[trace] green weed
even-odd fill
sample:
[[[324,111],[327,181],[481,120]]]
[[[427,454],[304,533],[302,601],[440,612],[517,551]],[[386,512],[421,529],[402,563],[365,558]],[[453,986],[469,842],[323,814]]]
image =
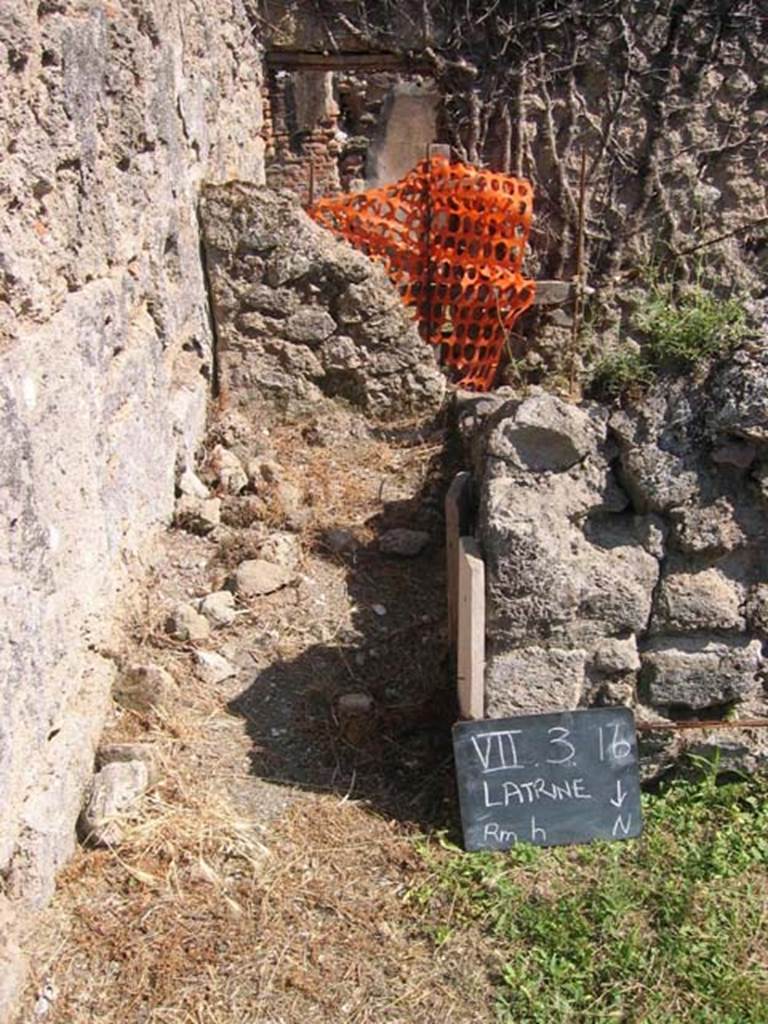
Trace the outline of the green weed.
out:
[[[603,356],[592,367],[592,384],[598,394],[612,399],[649,387],[661,370],[681,372],[691,369],[711,359],[727,355],[748,333],[746,313],[742,302],[737,298],[720,299],[698,283],[677,296],[671,283],[661,283],[649,272],[650,283],[645,299],[635,311],[630,322],[633,334],[640,334],[644,341],[640,350],[620,348]]]
[[[706,359],[726,354],[744,337],[747,329],[744,305],[737,298],[721,299],[698,284],[675,299],[671,285],[658,284],[652,287],[647,300],[635,314],[634,323],[647,337],[647,347],[650,360],[657,365],[675,368],[689,368]]]
[[[626,393],[635,387],[646,388],[652,383],[655,375],[654,369],[640,352],[631,350],[621,350],[607,354],[595,364],[592,373],[592,382],[600,393],[610,398],[615,398]]]
[[[644,795],[645,835],[634,841],[545,850],[523,845],[506,854],[464,853],[441,839],[423,841],[419,848],[430,875],[411,895],[437,942],[445,944],[464,929],[481,928],[503,963],[497,979],[497,1021],[513,1024],[768,1024],[768,778],[719,785],[716,764],[698,782],[674,781],[659,795]]]

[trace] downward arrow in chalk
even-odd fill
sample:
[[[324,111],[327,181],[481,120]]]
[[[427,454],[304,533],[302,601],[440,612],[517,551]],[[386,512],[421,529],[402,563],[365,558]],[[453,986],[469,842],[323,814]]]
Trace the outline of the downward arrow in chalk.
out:
[[[621,789],[621,781],[617,779],[616,791],[616,798],[610,799],[610,804],[620,809],[626,797],[627,793]]]

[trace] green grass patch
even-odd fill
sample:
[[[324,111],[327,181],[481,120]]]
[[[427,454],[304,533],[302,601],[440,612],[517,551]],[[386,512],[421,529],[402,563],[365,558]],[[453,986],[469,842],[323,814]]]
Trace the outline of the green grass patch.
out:
[[[727,354],[745,335],[747,328],[743,303],[735,298],[721,299],[697,284],[675,299],[671,286],[655,285],[651,290],[646,301],[635,314],[634,323],[647,336],[647,348],[651,362],[657,365],[683,369],[693,366],[706,359]]]
[[[693,286],[677,296],[671,284],[653,282],[650,287],[644,302],[637,308],[631,320],[633,333],[639,332],[644,341],[640,350],[620,348],[608,353],[596,362],[592,369],[591,381],[598,394],[611,399],[647,388],[661,370],[685,372],[709,360],[727,355],[749,333],[744,303],[736,297],[721,299],[700,285]]]
[[[658,795],[644,795],[645,834],[638,840],[549,849],[521,846],[505,854],[463,852],[439,836],[418,844],[429,875],[409,895],[437,947],[478,928],[501,964],[497,979],[497,1021],[510,1024],[768,1024],[768,778],[756,778],[718,786],[713,773],[698,782],[674,781]]]

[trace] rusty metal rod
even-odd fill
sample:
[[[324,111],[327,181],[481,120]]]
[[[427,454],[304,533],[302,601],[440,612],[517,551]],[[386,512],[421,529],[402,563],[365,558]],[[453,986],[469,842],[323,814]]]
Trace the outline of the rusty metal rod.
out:
[[[656,731],[676,731],[696,729],[757,728],[768,728],[768,718],[750,718],[748,719],[726,720],[712,720],[706,721],[686,720],[675,722],[662,722],[658,723],[648,722],[635,722],[636,730],[645,732]]]

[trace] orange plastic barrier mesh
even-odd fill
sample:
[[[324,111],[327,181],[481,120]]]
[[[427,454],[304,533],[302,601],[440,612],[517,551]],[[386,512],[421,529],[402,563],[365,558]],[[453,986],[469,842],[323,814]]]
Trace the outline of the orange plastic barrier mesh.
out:
[[[442,362],[458,370],[460,387],[484,392],[493,386],[506,340],[517,317],[533,303],[535,283],[522,277],[522,261],[532,216],[533,190],[528,182],[434,157],[421,163],[397,184],[350,195],[322,198],[309,212],[321,224],[384,264],[407,305],[415,306],[421,337],[442,347]]]

